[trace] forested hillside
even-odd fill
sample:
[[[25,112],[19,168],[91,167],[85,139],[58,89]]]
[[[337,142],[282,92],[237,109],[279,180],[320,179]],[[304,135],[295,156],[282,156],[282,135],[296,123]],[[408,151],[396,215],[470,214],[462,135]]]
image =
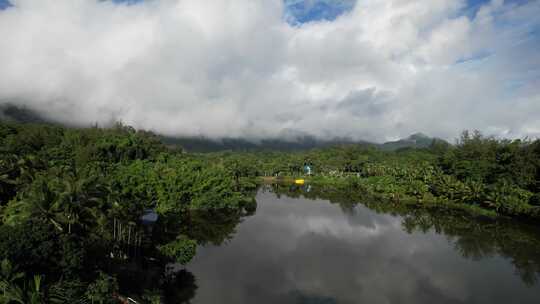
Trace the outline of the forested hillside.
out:
[[[193,223],[194,213],[217,209],[226,210],[236,221],[245,211],[254,209],[253,184],[239,182],[226,167],[209,163],[202,157],[184,154],[179,150],[168,150],[153,134],[120,125],[110,129],[69,129],[56,126],[28,124],[0,124],[0,213],[2,224],[0,228],[0,303],[47,303],[55,301],[62,303],[116,303],[113,297],[124,282],[117,278],[123,273],[118,268],[133,250],[142,250],[157,260],[158,274],[155,283],[158,289],[170,283],[159,281],[167,262],[186,263],[194,256],[197,243],[206,241],[187,231],[187,222]],[[145,226],[140,217],[150,210],[156,213],[159,219],[151,229]],[[215,241],[223,240],[232,228],[218,230]],[[149,229],[153,231],[152,241],[148,243]],[[203,224],[201,229],[210,230],[213,226]]]

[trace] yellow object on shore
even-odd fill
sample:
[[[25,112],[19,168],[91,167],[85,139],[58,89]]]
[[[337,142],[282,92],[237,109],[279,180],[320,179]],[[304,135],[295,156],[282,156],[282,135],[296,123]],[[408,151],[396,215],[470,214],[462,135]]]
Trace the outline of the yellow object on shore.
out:
[[[295,184],[304,184],[305,180],[303,179],[296,179],[295,182]]]

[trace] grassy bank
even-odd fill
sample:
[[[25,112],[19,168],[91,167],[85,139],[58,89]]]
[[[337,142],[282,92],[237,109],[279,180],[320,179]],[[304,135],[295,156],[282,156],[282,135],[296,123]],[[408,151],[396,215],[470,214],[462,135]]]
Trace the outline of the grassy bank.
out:
[[[457,205],[468,209],[479,210],[517,218],[538,218],[540,213],[540,141],[514,140],[503,140],[485,137],[478,133],[465,132],[454,147],[436,142],[428,149],[406,149],[394,152],[381,151],[374,148],[355,145],[346,145],[300,152],[272,152],[266,151],[235,153],[228,152],[212,154],[210,158],[231,168],[236,175],[268,182],[278,181],[291,182],[298,178],[303,178],[307,183],[327,185],[344,185],[359,192],[372,194],[387,199],[401,201],[412,201],[423,204],[427,202],[442,205]],[[307,165],[313,173],[312,177],[304,175]],[[259,176],[276,176],[262,178]]]
[[[443,209],[461,211],[474,216],[497,217],[509,217],[503,213],[500,213],[488,206],[482,206],[482,204],[473,204],[450,200],[445,197],[437,197],[429,193],[422,195],[412,195],[405,193],[383,191],[388,188],[378,187],[376,182],[367,178],[356,177],[352,176],[343,178],[316,176],[289,176],[267,177],[257,177],[257,183],[268,184],[296,185],[295,181],[299,179],[304,180],[306,186],[310,185],[332,191],[340,191],[351,200],[361,200],[366,198],[372,201],[378,201],[381,203],[390,202],[417,208],[436,209]],[[520,215],[525,218],[537,218],[539,214],[532,211],[540,211],[540,210],[530,210],[525,214]],[[536,209],[532,206],[531,209]]]

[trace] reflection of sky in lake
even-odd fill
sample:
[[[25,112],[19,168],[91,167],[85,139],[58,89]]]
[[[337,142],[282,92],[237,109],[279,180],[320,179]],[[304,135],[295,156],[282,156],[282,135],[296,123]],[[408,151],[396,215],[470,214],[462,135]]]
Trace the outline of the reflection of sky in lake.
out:
[[[540,284],[527,287],[514,272],[514,268],[508,261],[498,257],[486,257],[476,261],[463,258],[444,235],[438,235],[433,232],[408,234],[402,230],[400,217],[375,213],[362,206],[356,207],[353,214],[346,214],[337,206],[321,200],[294,199],[282,196],[279,200],[274,194],[259,192],[257,213],[240,224],[232,241],[219,247],[209,246],[200,249],[197,256],[187,267],[196,277],[199,288],[193,303],[540,303]]]

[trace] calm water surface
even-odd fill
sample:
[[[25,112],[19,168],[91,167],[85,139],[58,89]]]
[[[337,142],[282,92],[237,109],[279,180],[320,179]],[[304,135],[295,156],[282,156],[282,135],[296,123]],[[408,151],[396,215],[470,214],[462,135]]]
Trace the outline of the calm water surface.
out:
[[[469,218],[414,212],[376,212],[361,204],[345,206],[322,199],[308,199],[303,196],[295,198],[285,195],[278,195],[263,189],[257,193],[258,208],[254,215],[243,219],[230,239],[221,245],[206,245],[199,248],[197,256],[186,268],[193,274],[197,288],[191,303],[536,303],[540,303],[540,286],[537,277],[540,272],[540,255],[536,228],[508,226]]]

